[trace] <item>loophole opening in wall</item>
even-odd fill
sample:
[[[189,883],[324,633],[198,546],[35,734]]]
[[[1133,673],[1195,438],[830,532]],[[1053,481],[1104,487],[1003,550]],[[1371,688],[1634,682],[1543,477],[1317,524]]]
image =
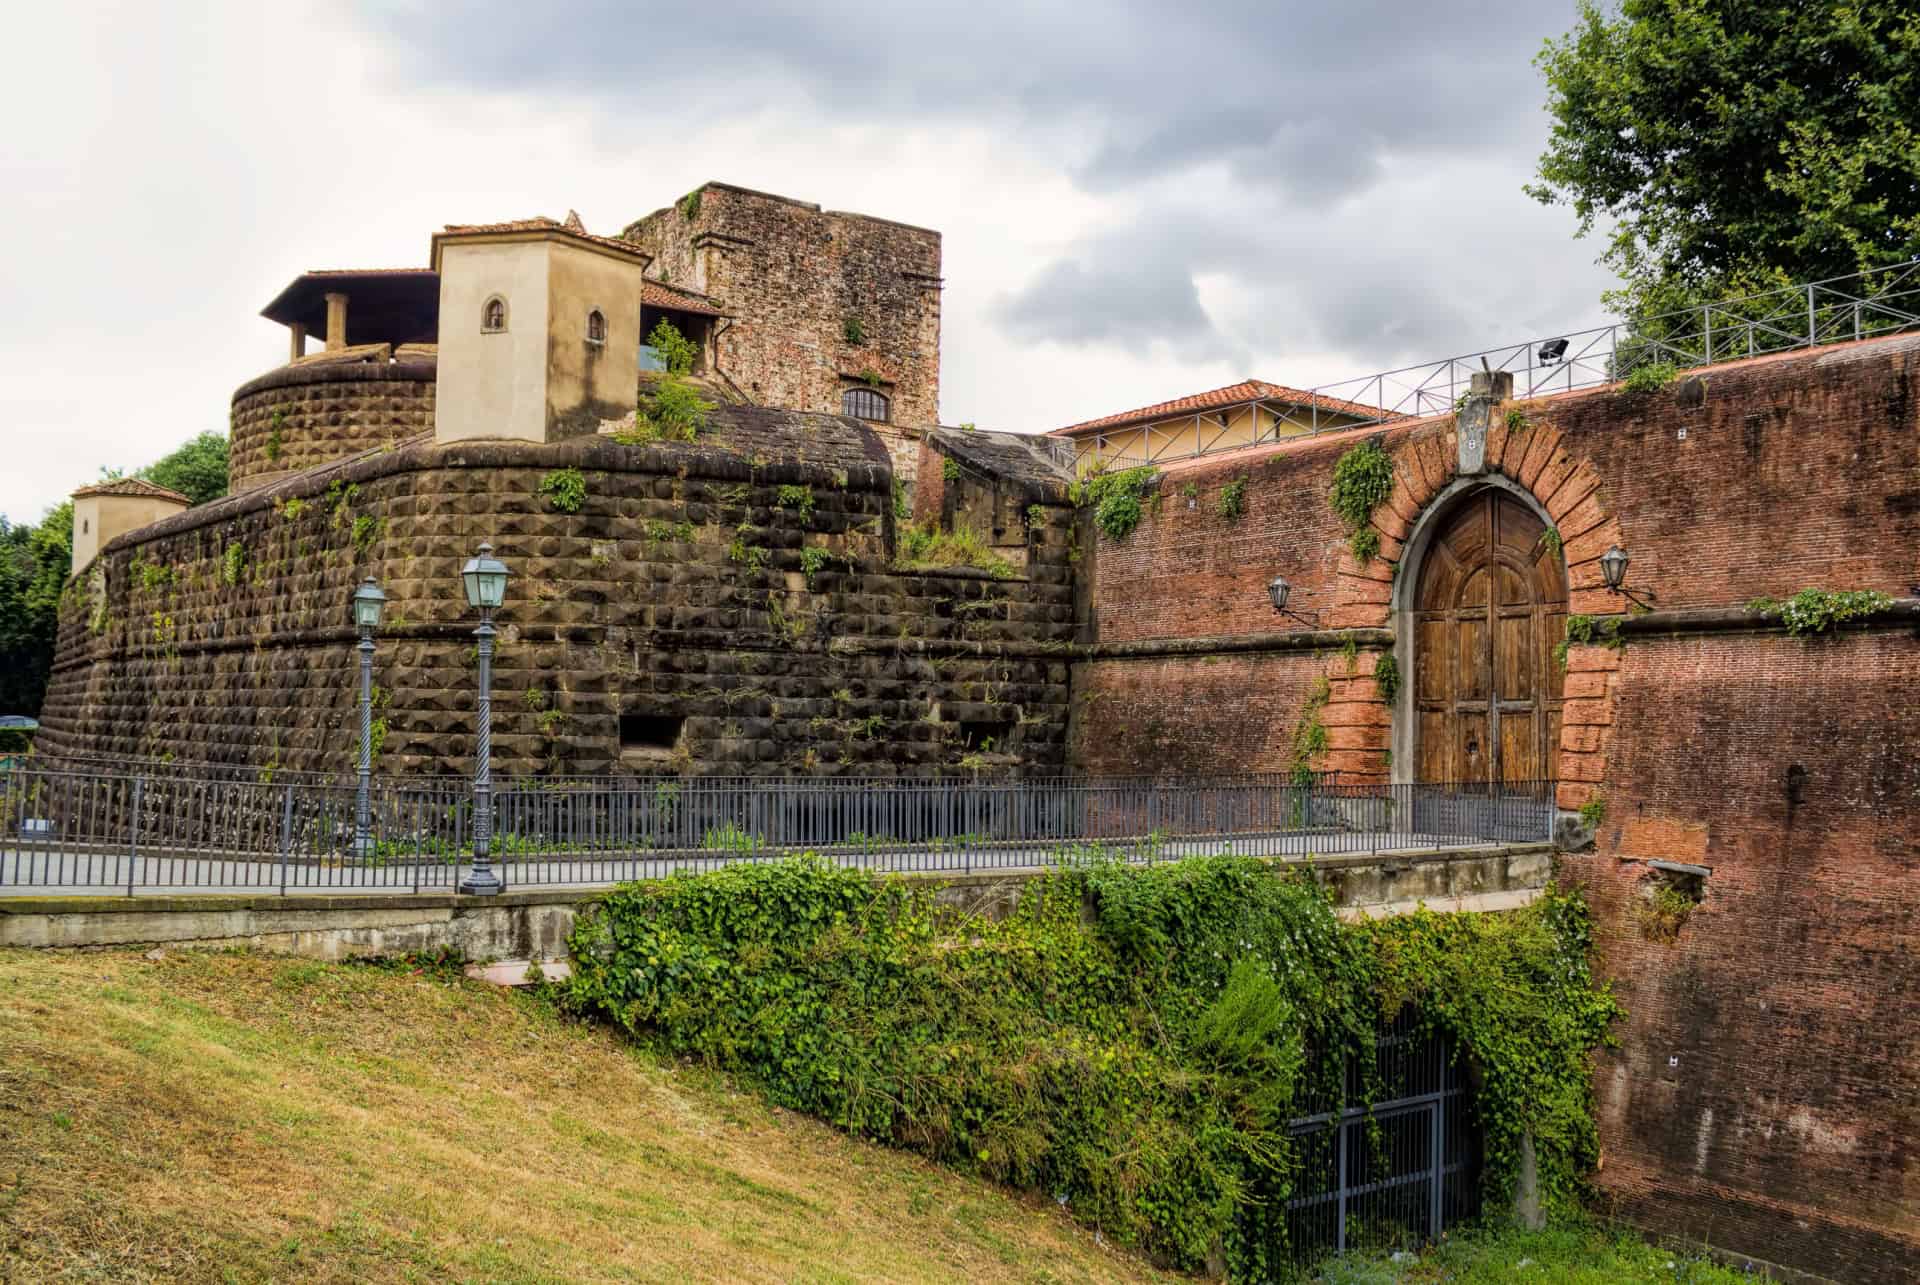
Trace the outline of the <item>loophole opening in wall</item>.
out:
[[[1708,869],[1679,863],[1653,862],[1638,883],[1634,912],[1642,937],[1653,942],[1675,942],[1694,908],[1703,902]]]
[[[619,720],[620,750],[623,757],[669,758],[679,746],[685,722],[684,717],[638,713],[623,713]]]

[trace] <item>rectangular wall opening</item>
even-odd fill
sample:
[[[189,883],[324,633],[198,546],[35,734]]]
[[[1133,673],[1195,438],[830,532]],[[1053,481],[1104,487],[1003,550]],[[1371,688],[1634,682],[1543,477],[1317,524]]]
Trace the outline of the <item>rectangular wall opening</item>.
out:
[[[684,717],[638,713],[623,713],[619,720],[620,750],[623,756],[662,758],[670,756],[678,747],[684,723]]]

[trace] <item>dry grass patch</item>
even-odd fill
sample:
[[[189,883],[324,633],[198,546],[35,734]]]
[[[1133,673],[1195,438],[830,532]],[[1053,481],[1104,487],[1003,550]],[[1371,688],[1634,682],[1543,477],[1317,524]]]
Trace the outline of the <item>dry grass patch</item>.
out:
[[[0,1280],[487,1280],[1091,1281],[1157,1279],[1149,1269],[1100,1245],[1057,1211],[768,1106],[713,1075],[674,1066],[597,1028],[568,1021],[540,1002],[423,970],[327,964],[250,955],[0,952]]]

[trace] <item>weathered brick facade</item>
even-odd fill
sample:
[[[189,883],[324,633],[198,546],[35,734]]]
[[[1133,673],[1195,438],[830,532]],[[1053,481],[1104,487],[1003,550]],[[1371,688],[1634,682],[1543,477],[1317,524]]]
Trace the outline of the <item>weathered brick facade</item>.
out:
[[[891,425],[913,427],[938,423],[941,243],[938,232],[710,182],[679,202],[641,218],[622,234],[655,257],[649,275],[717,298],[734,316],[716,329],[717,366],[757,404],[838,413],[846,389],[871,386],[891,398]]]
[[[232,397],[229,476],[231,490],[239,492],[370,449],[386,447],[433,431],[436,367],[430,358],[415,358],[399,362],[302,364],[283,366],[241,386]]]
[[[1623,647],[1571,647],[1557,765],[1562,806],[1605,808],[1594,849],[1562,858],[1562,875],[1592,888],[1602,960],[1632,1014],[1596,1068],[1605,1163],[1597,1179],[1604,1200],[1646,1227],[1849,1281],[1899,1281],[1920,1275],[1920,882],[1920,636],[1911,605],[1835,637],[1795,639],[1740,606],[1806,588],[1875,589],[1902,600],[1920,590],[1920,340],[1901,338],[1727,365],[1649,395],[1604,390],[1519,404],[1527,425],[1509,432],[1505,406],[1494,407],[1488,466],[1547,510],[1562,538],[1574,613],[1620,613],[1624,602],[1604,588],[1596,559],[1614,542],[1632,553],[1628,586],[1655,594],[1658,613],[1626,624]],[[1311,762],[1362,777],[1411,776],[1405,754],[1386,761],[1407,708],[1387,709],[1372,682],[1374,629],[1390,628],[1404,674],[1413,662],[1394,602],[1403,545],[1458,477],[1452,416],[1257,449],[1168,468],[1139,528],[1125,543],[1093,542],[1094,653],[1074,679],[1072,761],[1092,771],[1282,769],[1296,761],[1292,728],[1317,716],[1329,747]],[[1374,514],[1382,555],[1359,566],[1326,500],[1336,459],[1375,436],[1395,462],[1395,492]],[[1700,903],[1670,942],[1647,933],[1651,860],[1709,867]],[[1274,614],[1263,587],[1277,573],[1293,584],[1290,606],[1338,629],[1318,652],[1286,646],[1310,629]],[[1246,478],[1245,516],[1231,523],[1216,511],[1221,486]]]

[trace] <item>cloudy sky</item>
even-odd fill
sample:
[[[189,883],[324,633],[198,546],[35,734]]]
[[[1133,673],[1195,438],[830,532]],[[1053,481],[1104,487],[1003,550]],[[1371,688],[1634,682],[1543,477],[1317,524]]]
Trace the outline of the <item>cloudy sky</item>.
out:
[[[0,138],[0,397],[10,444],[0,474],[0,514],[27,521],[106,465],[137,468],[204,428],[224,429],[231,389],[284,359],[286,333],[256,312],[305,268],[422,265],[439,224],[579,211],[592,231],[611,231],[711,178],[940,229],[944,234],[943,420],[1034,431],[1254,376],[1304,386],[1598,321],[1605,278],[1566,210],[1539,208],[1520,191],[1547,133],[1534,52],[1573,21],[1574,0],[1348,0],[1162,4],[981,0],[944,6],[841,0],[652,5],[585,0],[562,6],[475,0],[98,5],[76,0],[13,18]]]

